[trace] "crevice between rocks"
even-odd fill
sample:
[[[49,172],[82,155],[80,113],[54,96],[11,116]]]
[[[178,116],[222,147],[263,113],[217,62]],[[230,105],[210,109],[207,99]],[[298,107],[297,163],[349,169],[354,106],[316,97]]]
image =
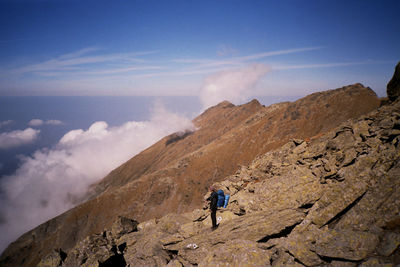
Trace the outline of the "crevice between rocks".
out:
[[[167,253],[169,257],[169,259],[167,260],[167,264],[168,263],[177,257],[179,252],[180,251],[176,250],[165,249],[165,250]]]
[[[326,224],[331,229],[333,229],[335,226],[345,214],[355,206],[363,197],[366,193],[368,191],[366,191],[356,199],[340,212],[323,225],[321,227],[325,226]]]
[[[125,249],[126,247],[126,243],[125,243],[118,246],[113,246],[111,250],[114,254],[113,256],[109,257],[106,261],[102,262],[99,262],[99,267],[126,267],[126,263],[125,259],[123,255],[123,249],[121,252],[121,248]]]
[[[67,253],[62,250],[63,249],[59,249],[59,253],[61,260],[61,262],[64,262],[67,257]]]
[[[346,263],[344,262],[353,263],[360,263],[363,261],[361,260],[353,260],[337,257],[332,257],[324,256],[317,254],[321,260],[326,261],[324,262],[331,263],[332,261],[336,261]]]
[[[303,205],[299,207],[299,209],[304,210],[308,210],[312,208],[315,203],[307,203],[303,204]]]
[[[308,266],[306,265],[300,261],[300,260],[296,258],[296,256],[292,254],[288,249],[286,252],[293,257],[295,262],[304,266]]]
[[[297,225],[301,223],[301,221],[290,226],[285,227],[285,228],[278,233],[272,234],[273,235],[268,235],[261,239],[256,242],[260,243],[265,243],[269,241],[271,239],[279,238],[283,237],[287,237]]]

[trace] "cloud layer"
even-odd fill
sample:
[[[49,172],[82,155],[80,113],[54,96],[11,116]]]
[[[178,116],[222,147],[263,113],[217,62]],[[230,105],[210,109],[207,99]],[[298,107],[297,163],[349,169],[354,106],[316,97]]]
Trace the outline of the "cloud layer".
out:
[[[46,124],[47,125],[61,125],[63,124],[62,121],[58,120],[49,120],[45,121],[40,119],[33,119],[27,123],[29,124],[27,125],[35,127],[41,126]]]
[[[252,64],[242,68],[228,71],[223,71],[209,76],[205,79],[205,83],[200,92],[200,98],[204,108],[217,104],[222,101],[227,100],[233,103],[237,104],[246,100],[252,95],[252,90],[257,83],[270,69],[264,64]]]
[[[1,187],[4,191],[1,199],[0,216],[6,223],[0,224],[0,231],[2,235],[0,246],[0,251],[4,249],[8,244],[24,232],[53,217],[71,208],[76,204],[76,200],[85,193],[89,185],[104,177],[112,170],[161,138],[171,133],[186,130],[194,130],[194,127],[189,119],[169,112],[160,106],[155,106],[151,120],[138,122],[130,121],[118,127],[109,127],[106,122],[97,122],[91,125],[89,129],[85,130],[80,129],[71,131],[65,134],[53,149],[37,151],[31,157],[23,158],[23,163],[14,175],[1,178]]]
[[[1,133],[0,136],[0,149],[7,149],[24,145],[34,142],[38,137],[40,132],[40,130],[36,130],[31,128],[28,128],[24,130],[17,130],[9,132]]]

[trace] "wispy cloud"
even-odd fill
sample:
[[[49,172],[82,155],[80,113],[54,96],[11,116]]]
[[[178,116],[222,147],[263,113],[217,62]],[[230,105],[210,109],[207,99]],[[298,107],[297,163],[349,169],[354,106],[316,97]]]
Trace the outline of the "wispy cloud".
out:
[[[272,65],[272,69],[275,70],[282,70],[299,69],[320,68],[342,67],[347,66],[363,65],[370,64],[380,64],[391,63],[391,61],[381,61],[365,60],[367,61],[347,62],[340,62],[330,63],[314,64],[284,65]]]
[[[231,72],[240,69],[244,69],[253,64],[262,64],[270,67],[271,71],[284,71],[294,69],[307,69],[343,67],[368,64],[377,64],[377,61],[332,62],[322,62],[314,63],[313,57],[308,57],[306,61],[296,55],[319,50],[324,47],[318,46],[301,47],[261,52],[244,55],[228,46],[220,47],[214,57],[204,57],[170,58],[157,55],[163,51],[145,51],[125,53],[108,53],[103,48],[91,46],[46,60],[15,68],[3,67],[0,71],[0,80],[3,86],[3,93],[12,94],[39,95],[43,94],[56,95],[113,95],[117,94],[130,95],[141,95],[150,93],[154,95],[174,95],[183,93],[192,95],[198,93],[202,82],[207,76],[223,72]],[[282,61],[282,57],[289,54],[292,64],[286,64]]]
[[[317,50],[322,48],[320,47],[305,47],[301,48],[298,48],[282,50],[270,51],[243,56],[237,57],[232,57],[228,59],[221,60],[207,59],[175,59],[171,61],[178,63],[192,65],[188,66],[189,70],[199,70],[203,69],[206,70],[213,67],[221,67],[223,66],[227,68],[234,68],[246,65],[246,64],[259,61],[264,59],[268,57],[288,54],[299,53],[303,52]]]
[[[27,125],[34,127],[36,127],[44,125],[62,125],[63,123],[62,121],[58,120],[49,120],[45,121],[40,119],[33,119],[27,123],[29,124]]]
[[[132,53],[100,54],[98,53],[101,49],[97,47],[89,47],[77,51],[59,56],[49,60],[29,65],[14,69],[10,72],[17,74],[33,73],[45,76],[52,76],[68,74],[97,75],[118,73],[123,72],[156,69],[161,67],[155,66],[150,66],[136,65],[146,63],[149,62],[140,57],[147,55],[156,53],[158,51],[148,51]]]

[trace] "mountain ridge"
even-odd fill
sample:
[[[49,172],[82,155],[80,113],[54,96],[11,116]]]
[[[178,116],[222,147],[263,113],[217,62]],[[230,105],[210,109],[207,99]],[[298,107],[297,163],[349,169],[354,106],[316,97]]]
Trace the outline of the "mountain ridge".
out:
[[[221,218],[219,227],[212,232],[207,206],[182,214],[170,213],[158,219],[152,219],[139,223],[132,218],[120,217],[108,228],[101,232],[88,237],[69,251],[59,249],[42,258],[38,266],[92,266],[210,266],[214,265],[233,266],[395,266],[400,263],[400,153],[400,101],[398,100],[357,118],[348,120],[323,135],[308,140],[292,139],[283,146],[258,156],[248,165],[213,185],[231,195],[230,203],[226,209],[220,209],[216,215]]]
[[[246,166],[257,156],[278,148],[292,138],[311,139],[322,134],[348,119],[358,117],[378,107],[380,102],[375,93],[371,89],[357,84],[310,95],[294,102],[284,102],[265,107],[255,100],[243,105],[237,106],[225,101],[207,110],[193,121],[198,130],[177,138],[173,135],[167,136],[113,171],[99,183],[93,186],[89,200],[28,232],[10,246],[2,255],[2,262],[14,262],[27,266],[34,265],[57,246],[65,251],[69,250],[82,240],[111,226],[118,216],[133,217],[140,221],[152,218],[159,218],[170,212],[184,213],[200,206],[208,185],[220,181],[237,170],[239,166]],[[21,264],[21,254],[25,259]]]

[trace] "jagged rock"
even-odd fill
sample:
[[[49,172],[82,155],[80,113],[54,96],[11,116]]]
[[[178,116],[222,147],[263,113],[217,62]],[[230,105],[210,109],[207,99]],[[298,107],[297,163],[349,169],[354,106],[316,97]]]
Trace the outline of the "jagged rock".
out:
[[[113,256],[117,253],[117,248],[110,232],[104,232],[101,234],[96,234],[88,237],[84,240],[79,243],[71,250],[67,253],[68,255],[64,263],[65,266],[94,266],[100,262],[104,262],[108,259]]]
[[[65,259],[66,259],[67,255],[65,252],[60,249],[58,250],[54,250],[53,252],[42,259],[37,266],[38,267],[56,267],[61,266]]]
[[[387,94],[388,98],[392,101],[396,100],[400,95],[400,61],[395,68],[395,71],[392,78],[387,85]]]
[[[111,230],[112,233],[118,238],[123,235],[134,231],[137,231],[138,222],[132,219],[127,218],[122,216],[119,216],[117,220],[113,223]]]
[[[270,266],[270,261],[271,253],[267,251],[263,250],[259,248],[257,243],[252,241],[238,239],[229,241],[223,244],[219,244],[213,247],[206,256],[202,259],[198,265],[199,267],[216,266],[259,266]]]
[[[295,258],[288,253],[281,249],[278,249],[274,251],[274,253],[271,258],[272,264],[273,267],[287,266],[294,267],[303,267],[304,265],[296,261]]]

